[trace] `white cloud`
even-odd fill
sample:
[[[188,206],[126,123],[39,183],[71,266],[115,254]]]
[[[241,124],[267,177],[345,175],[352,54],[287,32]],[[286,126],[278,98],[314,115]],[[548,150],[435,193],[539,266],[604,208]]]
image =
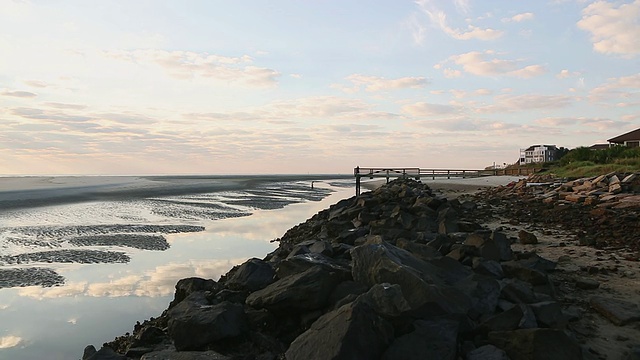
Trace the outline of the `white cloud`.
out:
[[[525,12],[527,13],[523,13],[517,14],[509,18],[503,18],[502,21],[505,22],[520,22],[534,19],[534,14],[530,12]]]
[[[420,12],[426,16],[430,24],[436,27],[454,39],[463,40],[469,40],[473,39],[480,40],[493,40],[499,38],[503,35],[502,31],[489,28],[483,28],[468,24],[466,29],[460,29],[452,27],[448,24],[447,18],[447,14],[437,8],[432,0],[416,0]],[[469,7],[467,1],[457,1],[455,6],[468,12]],[[414,39],[421,41],[424,37],[425,29],[421,26],[416,29],[420,30],[418,36],[414,35]]]
[[[543,75],[547,73],[547,69],[541,65],[529,65],[521,69],[510,72],[508,75],[511,76],[527,79]]]
[[[15,97],[24,98],[30,98],[37,97],[37,94],[32,92],[22,91],[13,91],[5,90],[0,93],[0,95],[5,96]]]
[[[570,117],[548,117],[539,119],[534,122],[540,125],[554,127],[566,127],[570,126],[591,127],[599,131],[606,131],[612,129],[618,129],[629,125],[629,121],[618,121],[605,118]]]
[[[582,74],[579,72],[572,72],[566,69],[562,69],[557,75],[556,73],[556,78],[561,79],[562,79],[579,76]]]
[[[350,81],[353,85],[353,87],[347,87],[337,84],[332,85],[332,87],[337,88],[349,93],[357,92],[362,88],[369,92],[384,91],[409,88],[414,89],[422,88],[429,84],[428,80],[423,77],[405,77],[393,79],[389,79],[382,77],[370,76],[358,74],[354,74],[347,77],[346,80]]]
[[[242,83],[250,86],[263,87],[275,86],[280,73],[272,69],[250,65],[253,61],[251,57],[247,55],[239,57],[230,57],[185,51],[147,50],[135,50],[133,51],[107,51],[103,53],[106,57],[145,65],[156,64],[165,70],[173,77],[180,79],[189,79],[195,77],[209,78],[232,83]]]
[[[582,14],[582,19],[577,23],[578,27],[590,33],[593,45],[593,49],[598,52],[606,54],[616,54],[626,56],[634,56],[640,54],[640,0],[635,0],[631,2],[622,4],[605,1],[595,1],[583,9]]]
[[[561,95],[541,95],[535,94],[513,96],[504,94],[506,95],[499,95],[494,97],[494,104],[483,106],[476,108],[476,112],[483,113],[513,112],[537,109],[557,109],[567,107],[571,104],[574,98],[572,97]]]
[[[589,99],[594,102],[603,101],[614,99],[618,100],[627,99],[640,99],[640,73],[632,75],[616,78],[611,78],[605,83],[591,90],[589,94]]]
[[[458,78],[462,76],[462,72],[460,70],[448,68],[445,68],[443,71],[445,77],[448,78]]]
[[[451,56],[440,64],[441,65],[451,62],[462,67],[465,72],[479,76],[498,76],[503,75],[523,78],[527,79],[545,74],[548,70],[542,65],[533,65],[521,66],[521,60],[513,60],[501,59],[497,57],[495,52],[489,50],[484,52],[475,51]]]
[[[449,105],[428,103],[424,102],[419,102],[412,104],[403,106],[402,111],[412,116],[417,117],[426,117],[447,115],[458,114],[463,111],[463,107]]]

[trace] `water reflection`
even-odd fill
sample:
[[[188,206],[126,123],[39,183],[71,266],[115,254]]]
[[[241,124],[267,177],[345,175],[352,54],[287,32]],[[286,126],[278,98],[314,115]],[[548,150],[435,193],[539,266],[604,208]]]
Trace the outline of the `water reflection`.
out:
[[[63,286],[47,288],[32,286],[19,289],[17,295],[40,300],[63,297],[85,296],[92,297],[110,297],[143,296],[150,297],[169,296],[174,293],[174,287],[177,281],[183,278],[192,276],[217,279],[232,267],[245,261],[248,258],[233,258],[235,259],[190,261],[183,263],[174,263],[158,266],[154,269],[140,274],[132,274],[115,278],[106,282],[69,282]]]
[[[3,349],[15,347],[21,344],[22,343],[22,339],[21,338],[17,336],[10,335],[8,336],[0,337],[0,349]]]
[[[352,195],[352,189],[337,189],[338,191],[320,202],[297,203],[278,210],[256,210],[252,216],[212,221],[204,220],[198,224],[206,226],[205,232],[166,234],[170,247],[164,251],[153,251],[109,246],[110,250],[125,251],[131,258],[131,262],[123,264],[46,264],[66,279],[65,285],[45,288],[36,286],[0,289],[0,358],[23,359],[73,359],[81,357],[82,349],[88,344],[99,345],[131,330],[135,322],[159,315],[173,298],[174,286],[179,279],[192,276],[217,279],[231,268],[251,257],[263,257],[278,245],[269,241],[283,235],[285,231],[339,200]],[[77,205],[70,205],[73,214],[78,213]],[[74,216],[60,215],[58,219],[70,219]],[[23,217],[20,225],[30,222]]]

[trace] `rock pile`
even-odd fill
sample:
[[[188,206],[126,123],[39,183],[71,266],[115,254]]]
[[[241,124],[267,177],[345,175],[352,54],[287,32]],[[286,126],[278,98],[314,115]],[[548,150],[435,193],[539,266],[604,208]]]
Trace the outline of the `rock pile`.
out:
[[[460,214],[476,207],[474,202],[449,201],[434,195],[426,185],[409,179],[398,179],[374,191],[341,201],[284,234],[277,249],[262,260],[252,259],[232,269],[218,281],[193,278],[178,281],[174,300],[160,317],[136,325],[132,334],[118,338],[99,351],[91,346],[86,348],[83,360],[143,358],[147,359],[480,359],[583,359],[583,352],[566,326],[573,318],[555,298],[556,290],[548,275],[557,265],[532,253],[516,253],[511,250],[511,239],[501,232],[487,230],[473,220],[462,220]]]
[[[623,208],[640,207],[640,174],[636,173],[626,174],[609,173],[609,174],[579,179],[561,183],[549,175],[533,175],[509,186],[496,189],[492,192],[505,194],[514,193],[521,195],[527,194],[541,199],[547,203],[559,201],[578,203],[606,208]]]
[[[640,250],[640,243],[637,238],[640,227],[638,212],[640,208],[640,174],[618,174],[609,174],[569,181],[563,183],[547,175],[536,175],[505,186],[487,189],[474,196],[480,211],[472,212],[471,216],[479,220],[488,221],[487,217],[493,212],[516,223],[522,223],[554,225],[565,230],[574,231],[576,238],[581,244],[602,248],[623,248],[635,251]]]

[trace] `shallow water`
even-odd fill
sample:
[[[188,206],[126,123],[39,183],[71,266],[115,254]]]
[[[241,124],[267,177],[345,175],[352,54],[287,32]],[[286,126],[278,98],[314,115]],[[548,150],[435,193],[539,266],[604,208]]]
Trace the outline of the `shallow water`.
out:
[[[307,181],[271,181],[244,187],[203,193],[173,194],[165,196],[141,196],[125,199],[53,204],[48,206],[0,211],[0,288],[0,327],[0,358],[23,359],[76,359],[81,357],[83,348],[89,344],[99,345],[133,329],[134,323],[160,314],[172,299],[175,283],[182,278],[192,276],[217,279],[232,267],[252,257],[262,258],[278,245],[269,241],[283,235],[286,230],[341,199],[352,196],[354,191],[349,180],[317,183],[312,190]],[[42,283],[37,280],[55,279],[56,273],[65,284],[58,286],[15,286]],[[93,258],[94,263],[80,263]]]

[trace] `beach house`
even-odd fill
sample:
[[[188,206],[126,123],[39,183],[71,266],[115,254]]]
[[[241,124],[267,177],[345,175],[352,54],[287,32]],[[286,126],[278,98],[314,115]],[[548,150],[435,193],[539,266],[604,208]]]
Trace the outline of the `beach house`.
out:
[[[523,165],[531,163],[536,163],[554,161],[556,158],[556,154],[558,150],[555,145],[533,145],[525,149],[520,149],[520,157],[519,164]]]
[[[623,145],[629,147],[640,147],[640,128],[626,133],[607,140],[611,146],[618,145]]]

